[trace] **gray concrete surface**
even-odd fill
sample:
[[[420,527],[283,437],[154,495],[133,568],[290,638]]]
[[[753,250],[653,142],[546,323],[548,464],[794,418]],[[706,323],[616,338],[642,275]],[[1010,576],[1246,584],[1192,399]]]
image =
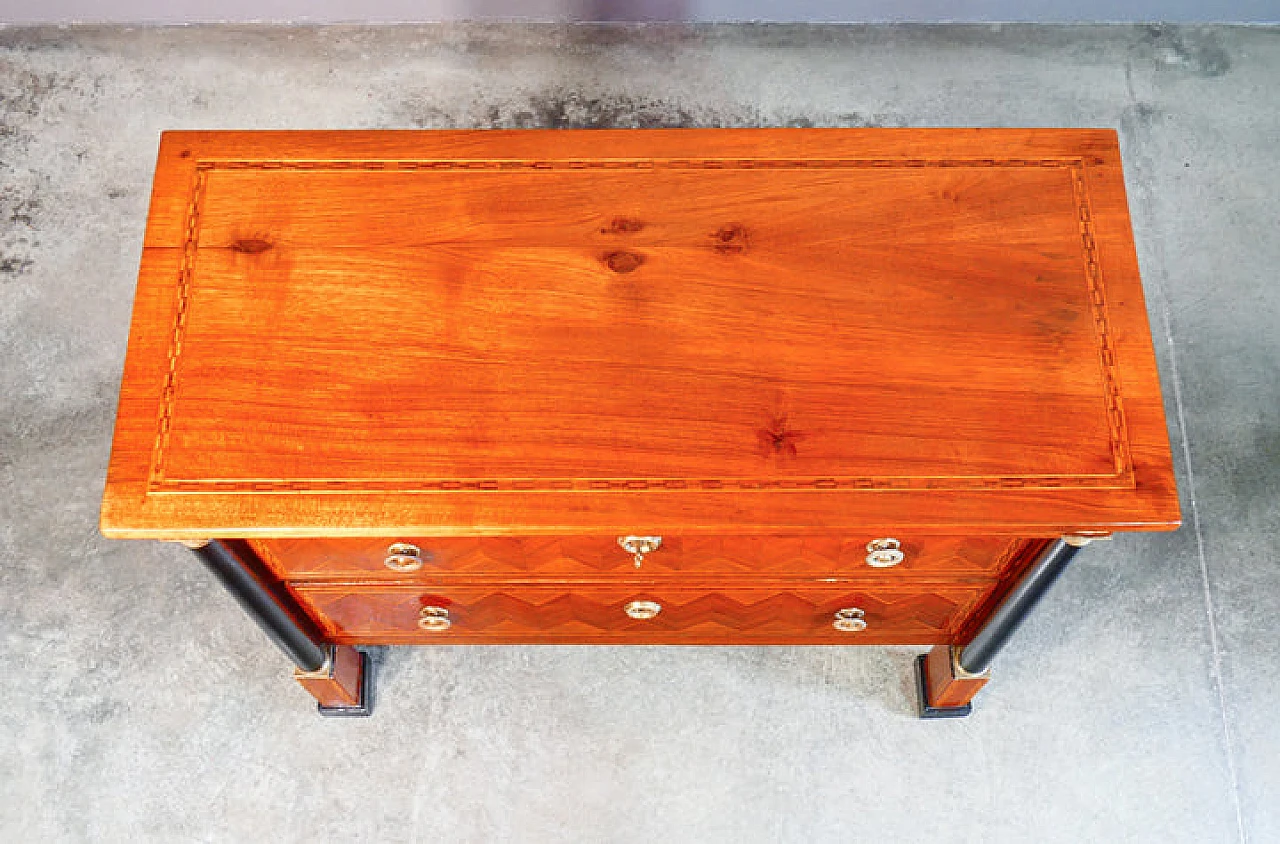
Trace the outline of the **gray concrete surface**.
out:
[[[1110,21],[1115,22],[1154,21],[1193,23],[1280,22],[1280,0],[963,0],[686,0],[215,0],[0,0],[0,21],[12,23],[262,23],[376,23],[480,21],[784,22],[865,23],[918,22],[1022,22],[1045,23]]]
[[[0,841],[406,840],[511,841],[1280,841],[1280,567],[1280,352],[1279,219],[1280,29],[1071,28],[566,28],[446,26],[421,28],[0,30],[0,801]],[[371,721],[319,720],[280,656],[180,547],[100,539],[96,524],[158,131],[168,128],[266,127],[749,126],[1118,126],[1188,522],[1177,534],[1132,536],[1088,549],[1008,650],[970,720],[924,724],[912,718],[911,649],[543,648],[402,649],[380,653],[379,710]]]

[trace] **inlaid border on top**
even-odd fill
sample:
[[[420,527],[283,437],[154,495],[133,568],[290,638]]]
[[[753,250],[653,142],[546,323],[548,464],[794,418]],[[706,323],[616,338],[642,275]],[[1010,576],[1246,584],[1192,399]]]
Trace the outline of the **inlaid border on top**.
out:
[[[1054,157],[848,158],[713,158],[471,159],[344,159],[262,160],[219,159],[197,161],[186,214],[175,313],[148,481],[148,493],[327,492],[351,493],[489,491],[525,491],[754,490],[788,491],[941,489],[948,490],[1088,488],[1133,488],[1136,484],[1102,276],[1088,187],[1087,166],[1105,163],[1101,158],[1085,156]],[[686,170],[709,169],[721,170],[941,168],[965,167],[1064,168],[1070,175],[1085,260],[1084,270],[1103,383],[1113,474],[1023,475],[712,478],[437,478],[382,480],[332,479],[281,480],[263,479],[170,479],[164,474],[176,398],[177,373],[189,312],[199,228],[209,173],[214,170],[271,170],[383,172],[439,171]]]

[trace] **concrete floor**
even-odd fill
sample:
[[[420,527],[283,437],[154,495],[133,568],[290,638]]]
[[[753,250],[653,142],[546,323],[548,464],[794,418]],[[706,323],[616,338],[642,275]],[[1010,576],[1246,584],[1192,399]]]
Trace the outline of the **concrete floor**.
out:
[[[306,29],[0,29],[0,454],[0,840],[911,841],[1280,841],[1280,362],[1280,236],[1280,30],[1259,28],[814,27],[608,28],[452,26]],[[970,720],[922,723],[914,719],[909,649],[547,648],[402,649],[380,653],[379,708],[372,720],[322,721],[266,639],[180,547],[103,540],[96,525],[157,138],[163,128],[713,126],[1118,126],[1187,521],[1176,535],[1133,535],[1087,549],[1005,654]]]

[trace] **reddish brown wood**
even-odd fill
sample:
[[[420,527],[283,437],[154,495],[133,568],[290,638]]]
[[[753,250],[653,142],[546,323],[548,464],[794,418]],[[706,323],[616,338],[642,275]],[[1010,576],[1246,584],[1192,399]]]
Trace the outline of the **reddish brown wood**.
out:
[[[362,673],[364,669],[360,652],[354,648],[344,645],[334,647],[331,670],[325,677],[301,672],[295,672],[295,680],[316,698],[320,705],[328,707],[353,707],[361,704]]]
[[[352,536],[864,534],[1051,535],[1083,530],[1171,529],[1179,518],[1162,405],[1131,236],[1115,133],[1097,130],[721,130],[632,132],[168,132],[160,151],[102,521],[109,536],[170,538]]]
[[[867,564],[868,542],[878,537],[864,535],[853,538],[816,536],[744,537],[664,537],[661,548],[647,555],[638,569],[613,537],[525,537],[345,539],[256,539],[250,544],[281,578],[299,580],[350,578],[385,580],[457,578],[576,580],[622,577],[781,578],[814,579],[872,577],[886,585],[916,577],[990,580],[1021,547],[1023,541],[1009,538],[899,537],[904,560],[892,568],[873,568]],[[391,570],[384,564],[391,545],[407,541],[421,550],[422,568],[409,574]]]
[[[324,621],[332,641],[366,644],[421,643],[493,643],[512,642],[696,644],[842,644],[929,643],[949,641],[955,624],[981,595],[981,587],[915,585],[909,588],[760,582],[752,587],[729,588],[673,586],[636,581],[608,585],[446,584],[398,585],[294,584],[298,599]],[[846,608],[863,609],[868,628],[860,632],[840,632],[833,627],[836,611]],[[452,626],[442,632],[426,632],[418,626],[423,607],[446,608]],[[632,601],[656,601],[663,609],[653,619],[639,620],[628,617],[623,608]]]
[[[958,626],[955,643],[963,645],[969,643],[981,628],[991,614],[1001,603],[1052,540],[1044,539],[1035,539],[1020,544],[1013,553],[1007,556],[1001,565],[996,579],[988,592],[969,613],[967,618]]]
[[[937,708],[949,708],[963,706],[971,701],[976,694],[989,680],[989,676],[957,677],[953,663],[950,645],[939,644],[929,651],[925,659],[925,682],[928,695],[928,705]]]
[[[1115,134],[1105,130],[715,130],[560,132],[172,132],[162,139],[101,519],[108,536],[165,539],[246,538],[333,643],[544,642],[826,644],[932,643],[926,679],[935,707],[964,704],[986,679],[953,676],[945,645],[968,641],[1051,536],[1176,528],[1180,514]],[[350,706],[360,685],[358,654],[342,646],[331,678],[299,678],[323,702]],[[665,544],[637,570],[615,541],[620,534],[663,535]],[[425,551],[420,572],[392,572],[383,563],[390,543],[409,541]],[[888,570],[865,565],[868,540],[898,538],[907,560]],[[866,631],[835,631],[835,611],[863,609]],[[663,605],[655,619],[635,620],[623,608],[640,599]],[[421,628],[425,606],[448,614],[447,630]]]

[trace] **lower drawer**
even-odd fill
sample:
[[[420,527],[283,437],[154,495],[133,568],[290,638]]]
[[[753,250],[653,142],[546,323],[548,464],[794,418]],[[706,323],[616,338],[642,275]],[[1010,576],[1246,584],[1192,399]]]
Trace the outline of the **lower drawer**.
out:
[[[500,584],[478,586],[293,583],[292,589],[334,642],[356,644],[432,643],[843,644],[933,644],[947,642],[990,586],[899,589],[854,587],[848,584],[791,584],[709,590],[642,584],[587,586]]]

